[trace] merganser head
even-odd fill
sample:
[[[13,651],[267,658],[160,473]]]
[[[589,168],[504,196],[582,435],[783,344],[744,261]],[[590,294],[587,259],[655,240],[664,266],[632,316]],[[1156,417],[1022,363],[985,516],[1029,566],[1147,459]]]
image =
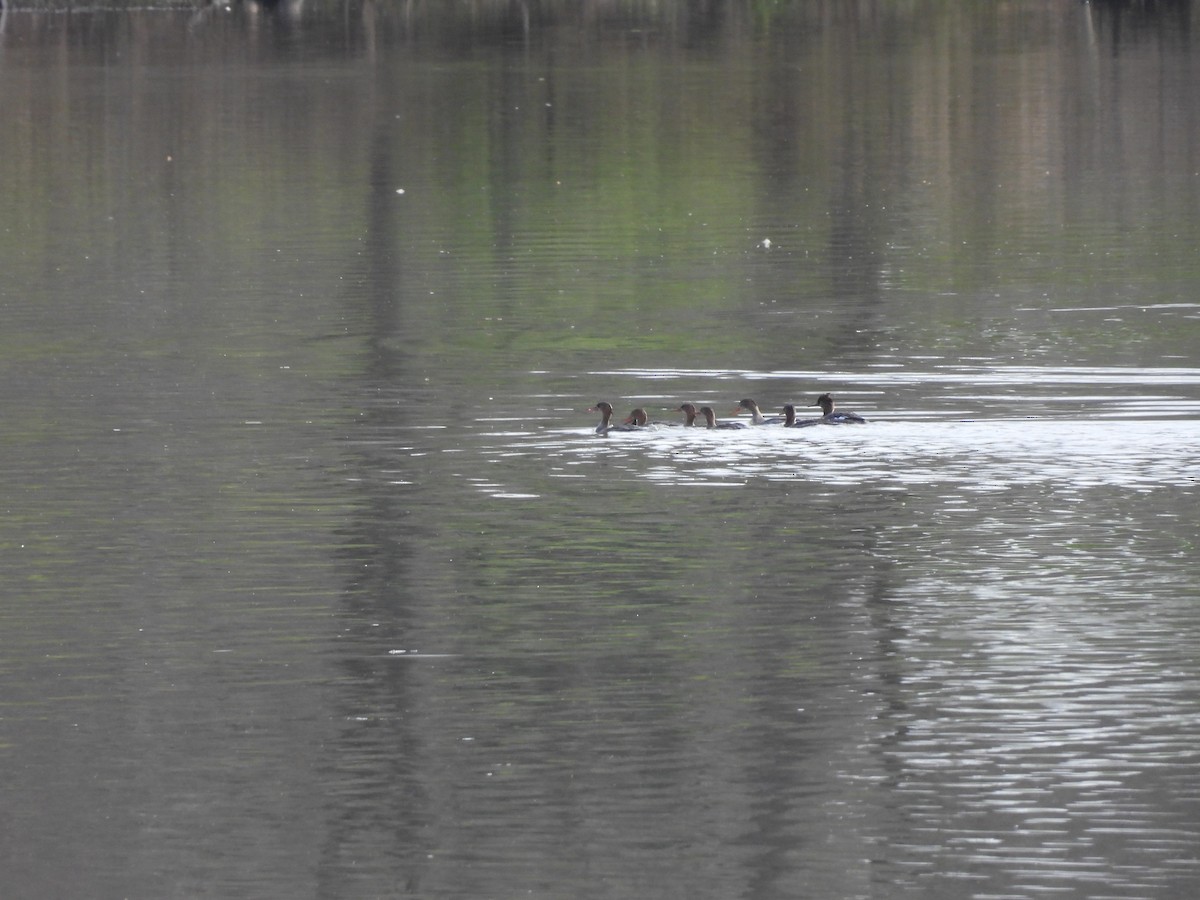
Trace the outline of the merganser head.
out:
[[[694,422],[698,412],[696,407],[690,403],[684,403],[677,409],[685,414],[685,426],[694,426]]]
[[[639,426],[646,426],[648,423],[648,416],[646,412],[643,408],[635,408],[628,417],[624,420],[624,424],[633,424]]]
[[[715,427],[716,421],[716,416],[714,410],[709,406],[700,407],[700,414],[702,415],[706,422],[707,427],[711,428]]]
[[[613,414],[613,409],[612,405],[605,401],[600,401],[593,407],[588,410],[601,413],[601,420],[596,429],[596,433],[605,433],[608,429],[610,420]]]
[[[744,409],[756,415],[761,414],[758,406],[755,400],[746,398],[739,401],[738,409]],[[734,410],[735,415],[739,410]]]
[[[828,392],[819,396],[813,405],[821,407],[825,415],[831,414],[834,408],[834,401],[832,397]]]

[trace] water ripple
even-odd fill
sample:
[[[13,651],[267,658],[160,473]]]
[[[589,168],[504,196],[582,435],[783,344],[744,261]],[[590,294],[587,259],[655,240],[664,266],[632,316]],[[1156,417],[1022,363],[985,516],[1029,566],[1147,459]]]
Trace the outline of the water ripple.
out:
[[[1016,486],[1041,485],[1066,499],[1088,488],[1106,485],[1148,490],[1158,487],[1195,487],[1200,474],[1200,428],[1186,420],[1123,421],[1001,420],[997,421],[924,423],[875,422],[866,427],[844,426],[790,430],[772,426],[728,432],[670,428],[597,437],[588,429],[553,429],[483,436],[482,453],[494,460],[533,455],[545,458],[554,477],[582,477],[581,467],[602,464],[610,471],[666,484],[743,483],[756,479],[811,483],[817,490],[854,486],[915,489],[950,488],[945,503],[960,502],[978,494],[1003,491]]]

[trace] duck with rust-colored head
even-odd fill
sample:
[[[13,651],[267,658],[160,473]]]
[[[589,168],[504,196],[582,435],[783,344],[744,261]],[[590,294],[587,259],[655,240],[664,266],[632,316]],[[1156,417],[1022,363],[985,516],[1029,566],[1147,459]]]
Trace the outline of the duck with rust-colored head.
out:
[[[715,412],[712,407],[704,406],[699,411],[705,420],[706,427],[710,429],[741,429],[746,427],[744,423],[740,422],[718,422]]]
[[[604,434],[608,432],[614,411],[612,405],[606,401],[598,401],[594,407],[589,408],[589,412],[599,412],[601,415],[601,420],[595,429],[595,433],[600,434]]]
[[[684,427],[694,427],[698,411],[695,405],[690,403],[684,403],[676,410],[685,414],[685,421],[682,423]]]
[[[641,430],[650,426],[647,414],[643,408],[635,408],[627,418],[620,424],[613,424],[612,419],[614,412],[613,406],[606,401],[600,401],[588,411],[601,413],[601,420],[595,429],[595,433],[602,435],[612,432],[627,432]]]
[[[651,427],[648,415],[644,408],[639,407],[632,410],[631,414],[621,423],[625,426],[629,426],[632,429],[641,429]]]

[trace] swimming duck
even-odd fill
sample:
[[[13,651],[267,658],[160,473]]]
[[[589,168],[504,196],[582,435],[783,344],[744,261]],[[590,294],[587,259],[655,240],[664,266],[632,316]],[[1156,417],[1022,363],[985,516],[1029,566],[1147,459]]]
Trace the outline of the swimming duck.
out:
[[[625,432],[638,431],[648,427],[648,418],[644,409],[636,408],[631,413],[621,424],[612,424],[611,420],[614,412],[612,405],[605,401],[600,401],[588,411],[599,412],[602,419],[595,429],[595,433],[603,435],[612,432]]]
[[[739,407],[732,414],[738,414],[741,409],[745,409],[751,413],[751,420],[753,425],[780,424],[784,423],[784,418],[778,417],[764,417],[757,404],[754,400],[746,398],[739,401]]]
[[[818,397],[813,406],[819,406],[823,409],[822,423],[827,424],[865,424],[867,420],[861,416],[854,413],[844,412],[835,412],[835,406],[833,398],[828,392]]]
[[[677,410],[685,414],[685,421],[683,424],[684,427],[693,427],[698,413],[697,408],[692,403],[684,403]]]
[[[746,427],[744,423],[738,422],[726,422],[718,423],[714,410],[708,406],[704,406],[699,411],[705,420],[707,428],[730,429],[740,429]]]
[[[791,427],[795,428],[812,426],[823,423],[821,418],[796,419],[796,410],[794,404],[787,404],[783,406],[783,411],[785,415],[784,427]]]
[[[595,433],[600,434],[606,434],[610,427],[610,421],[613,414],[613,409],[612,405],[605,401],[600,401],[593,407],[588,410],[591,412],[599,412],[601,415],[600,423],[595,427]]]

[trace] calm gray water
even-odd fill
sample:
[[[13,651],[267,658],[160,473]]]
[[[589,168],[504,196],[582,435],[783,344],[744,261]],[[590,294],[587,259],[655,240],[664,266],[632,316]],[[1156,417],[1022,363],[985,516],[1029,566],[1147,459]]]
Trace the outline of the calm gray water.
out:
[[[1200,888],[1200,244],[1200,15],[1187,2],[513,3],[11,10],[0,19],[0,511],[0,897],[155,898],[1191,898]],[[772,412],[829,390],[868,425],[714,431],[676,427],[680,402],[712,405],[724,420],[747,395]],[[659,428],[597,437],[593,404],[646,408]]]

